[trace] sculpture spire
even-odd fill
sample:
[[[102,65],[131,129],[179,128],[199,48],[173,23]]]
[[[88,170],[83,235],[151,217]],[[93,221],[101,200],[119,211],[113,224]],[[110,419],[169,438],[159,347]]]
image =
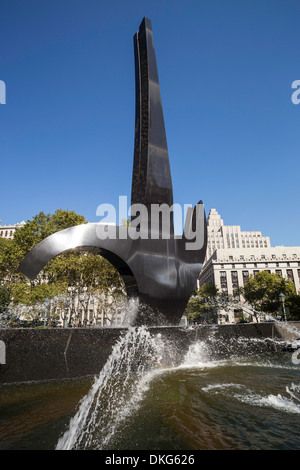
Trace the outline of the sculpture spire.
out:
[[[131,200],[131,204],[139,203],[145,205],[149,212],[151,204],[167,204],[170,208],[173,203],[173,196],[171,175],[162,105],[153,38],[151,20],[144,18],[134,38],[136,93],[135,137],[134,148],[134,157]]]
[[[169,232],[161,230],[161,225],[156,232],[150,226],[146,238],[140,236],[139,228],[122,226],[113,228],[113,237],[108,236],[107,230],[103,238],[103,224],[91,223],[72,227],[55,233],[42,241],[29,251],[19,266],[19,271],[32,280],[52,258],[66,251],[91,251],[104,257],[113,264],[120,274],[124,282],[128,297],[138,297],[140,305],[132,324],[157,325],[171,325],[178,324],[191,294],[195,288],[198,276],[205,258],[207,239],[204,207],[201,201],[194,208],[189,210],[185,224],[187,229],[181,239],[174,236],[173,223],[173,214],[169,211],[171,219]],[[134,157],[132,187],[132,204],[145,205],[149,215],[154,204],[167,206],[171,209],[173,202],[173,194],[170,167],[152,32],[151,20],[144,18],[134,38],[136,81],[136,111]]]

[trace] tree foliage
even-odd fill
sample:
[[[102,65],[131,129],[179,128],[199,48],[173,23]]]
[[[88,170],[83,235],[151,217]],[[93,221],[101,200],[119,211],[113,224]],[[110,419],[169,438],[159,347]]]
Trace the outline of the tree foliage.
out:
[[[99,255],[88,252],[72,252],[61,254],[49,262],[33,282],[29,282],[27,278],[17,271],[20,263],[28,251],[45,238],[60,230],[86,223],[85,218],[72,211],[58,210],[53,214],[46,214],[41,212],[35,216],[15,233],[14,239],[10,240],[0,239],[0,282],[3,292],[9,292],[12,305],[22,305],[23,307],[36,305],[49,299],[58,298],[63,294],[67,295],[70,288],[79,296],[88,289],[90,295],[103,295],[113,291],[124,294],[124,287],[120,275],[108,261]]]
[[[243,294],[245,299],[255,310],[268,313],[275,313],[280,309],[281,305],[279,294],[283,293],[286,297],[287,302],[291,297],[296,295],[295,288],[293,282],[279,275],[265,271],[260,271],[255,276],[251,275],[248,282],[244,285]]]
[[[245,321],[244,314],[254,316],[257,322],[262,313],[274,314],[281,311],[282,305],[279,294],[282,293],[285,295],[285,305],[289,310],[289,320],[300,320],[300,295],[296,293],[293,282],[277,274],[270,273],[266,271],[260,271],[255,277],[251,275],[248,281],[243,288],[237,290],[234,296],[229,296],[219,291],[213,283],[204,284],[200,289],[195,291],[189,301],[186,309],[186,313],[189,321],[216,323],[220,318],[220,311],[238,307],[241,309],[241,316],[240,321]],[[239,304],[239,295],[243,296],[246,303]]]
[[[8,287],[4,285],[0,285],[0,313],[5,313],[10,302],[11,296],[11,291]]]
[[[286,301],[286,305],[289,309],[289,320],[298,321],[300,320],[300,295],[295,294],[291,294]]]
[[[196,290],[190,299],[187,306],[186,310],[186,314],[189,321],[196,322],[218,323],[219,316],[220,310],[227,310],[230,302],[232,301],[227,294],[221,293],[214,283],[206,283],[200,287],[200,289]]]

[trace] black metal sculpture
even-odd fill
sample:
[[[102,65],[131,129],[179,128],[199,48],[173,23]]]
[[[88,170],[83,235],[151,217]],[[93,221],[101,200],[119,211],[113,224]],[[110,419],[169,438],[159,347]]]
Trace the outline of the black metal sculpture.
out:
[[[187,213],[183,237],[174,236],[172,204],[173,196],[171,176],[160,91],[152,31],[151,20],[144,18],[134,39],[136,82],[136,108],[134,154],[131,202],[133,208],[138,208],[131,217],[131,226],[110,227],[95,223],[84,224],[63,230],[48,237],[33,248],[26,256],[19,267],[19,271],[32,280],[52,258],[66,251],[91,251],[104,257],[114,265],[123,279],[128,297],[139,297],[139,307],[133,324],[158,325],[175,325],[179,323],[188,301],[195,287],[206,254],[206,220],[202,200]],[[150,215],[154,207],[162,209],[161,213],[164,221],[160,218],[156,224],[152,224]]]

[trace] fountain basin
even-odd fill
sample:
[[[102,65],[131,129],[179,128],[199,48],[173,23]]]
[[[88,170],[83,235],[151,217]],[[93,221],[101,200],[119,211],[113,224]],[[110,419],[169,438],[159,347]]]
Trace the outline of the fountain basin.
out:
[[[111,352],[113,347],[122,335],[126,334],[128,328],[72,328],[34,329],[26,328],[24,329],[0,329],[0,340],[5,344],[5,363],[0,364],[0,384],[35,381],[54,380],[83,377],[98,374],[106,362]],[[216,355],[220,357],[227,357],[231,354],[243,353],[249,347],[269,353],[273,351],[285,350],[287,342],[296,340],[300,335],[300,322],[288,322],[288,329],[284,323],[264,323],[211,325],[187,327],[149,327],[150,335],[161,335],[164,342],[169,345],[168,349],[169,353],[164,359],[166,367],[179,364],[191,345],[198,341],[211,342]]]

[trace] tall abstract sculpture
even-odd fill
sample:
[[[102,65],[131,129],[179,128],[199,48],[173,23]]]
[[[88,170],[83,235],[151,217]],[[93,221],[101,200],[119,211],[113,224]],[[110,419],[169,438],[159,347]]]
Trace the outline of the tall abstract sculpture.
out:
[[[146,210],[132,214],[131,227],[120,226],[114,228],[115,237],[104,238],[99,237],[99,224],[93,223],[72,227],[58,232],[48,237],[33,248],[25,257],[18,270],[30,279],[34,279],[37,275],[52,258],[66,251],[91,251],[104,257],[114,265],[123,279],[128,297],[138,297],[139,307],[133,324],[158,325],[178,325],[190,297],[195,287],[206,254],[206,221],[202,200],[187,213],[184,234],[180,237],[174,235],[172,206],[173,202],[172,182],[156,61],[151,22],[148,18],[144,18],[134,38],[136,84],[136,106],[134,156],[131,201],[132,207],[141,206]],[[150,215],[153,207],[164,207],[170,222],[164,225],[161,220],[153,227]],[[196,250],[194,245],[198,236]]]

